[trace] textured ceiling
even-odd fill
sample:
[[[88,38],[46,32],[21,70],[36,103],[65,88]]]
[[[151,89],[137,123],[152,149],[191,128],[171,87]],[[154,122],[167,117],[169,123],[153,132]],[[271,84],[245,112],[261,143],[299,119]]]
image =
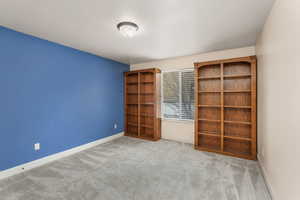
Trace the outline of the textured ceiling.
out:
[[[225,49],[243,47],[255,44],[256,38],[262,27],[274,0],[21,0],[0,0],[0,24],[9,28],[78,49],[125,63],[131,64],[148,61]],[[117,22],[130,20],[141,26],[138,34],[132,38],[125,38],[118,31],[116,27]]]

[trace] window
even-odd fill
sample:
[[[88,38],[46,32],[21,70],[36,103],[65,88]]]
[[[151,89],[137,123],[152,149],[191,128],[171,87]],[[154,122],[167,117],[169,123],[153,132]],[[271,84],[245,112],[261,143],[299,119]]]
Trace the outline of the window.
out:
[[[193,120],[194,118],[194,70],[183,70],[181,71],[163,72],[162,91],[162,112],[163,118],[175,119],[182,120]]]

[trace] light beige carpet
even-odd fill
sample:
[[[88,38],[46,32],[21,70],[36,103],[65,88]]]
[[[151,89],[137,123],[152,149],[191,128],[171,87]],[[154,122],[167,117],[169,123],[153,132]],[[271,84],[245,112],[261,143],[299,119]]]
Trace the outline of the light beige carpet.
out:
[[[228,157],[211,153],[202,152],[194,150],[192,145],[165,140],[153,142],[125,137],[109,142],[90,149],[21,174],[0,181],[0,200],[7,200],[129,200],[270,200],[268,193],[257,162]]]

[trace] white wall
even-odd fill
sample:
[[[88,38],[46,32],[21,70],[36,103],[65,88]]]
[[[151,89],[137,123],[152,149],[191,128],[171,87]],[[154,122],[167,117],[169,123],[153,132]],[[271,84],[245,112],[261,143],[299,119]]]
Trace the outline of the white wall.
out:
[[[255,47],[249,47],[219,51],[212,52],[201,54],[174,58],[144,63],[136,64],[132,64],[130,67],[131,70],[143,69],[148,68],[152,68],[154,67],[159,68],[163,71],[174,70],[179,69],[194,68],[194,62],[198,62],[215,60],[232,58],[248,56],[255,55]],[[185,142],[194,144],[194,123],[195,122],[191,121],[162,120],[162,138]]]
[[[262,34],[257,42],[258,66],[258,124],[259,158],[264,169],[267,180],[271,188],[274,200],[300,200],[300,98],[300,0],[277,0],[274,5],[264,27]]]

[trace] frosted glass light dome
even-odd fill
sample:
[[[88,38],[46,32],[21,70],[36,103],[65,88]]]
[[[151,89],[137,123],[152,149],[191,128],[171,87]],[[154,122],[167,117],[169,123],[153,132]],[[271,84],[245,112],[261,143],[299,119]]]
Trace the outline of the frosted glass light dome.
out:
[[[123,36],[128,37],[132,37],[137,33],[138,29],[138,28],[137,24],[130,22],[120,22],[117,26],[118,29]]]

